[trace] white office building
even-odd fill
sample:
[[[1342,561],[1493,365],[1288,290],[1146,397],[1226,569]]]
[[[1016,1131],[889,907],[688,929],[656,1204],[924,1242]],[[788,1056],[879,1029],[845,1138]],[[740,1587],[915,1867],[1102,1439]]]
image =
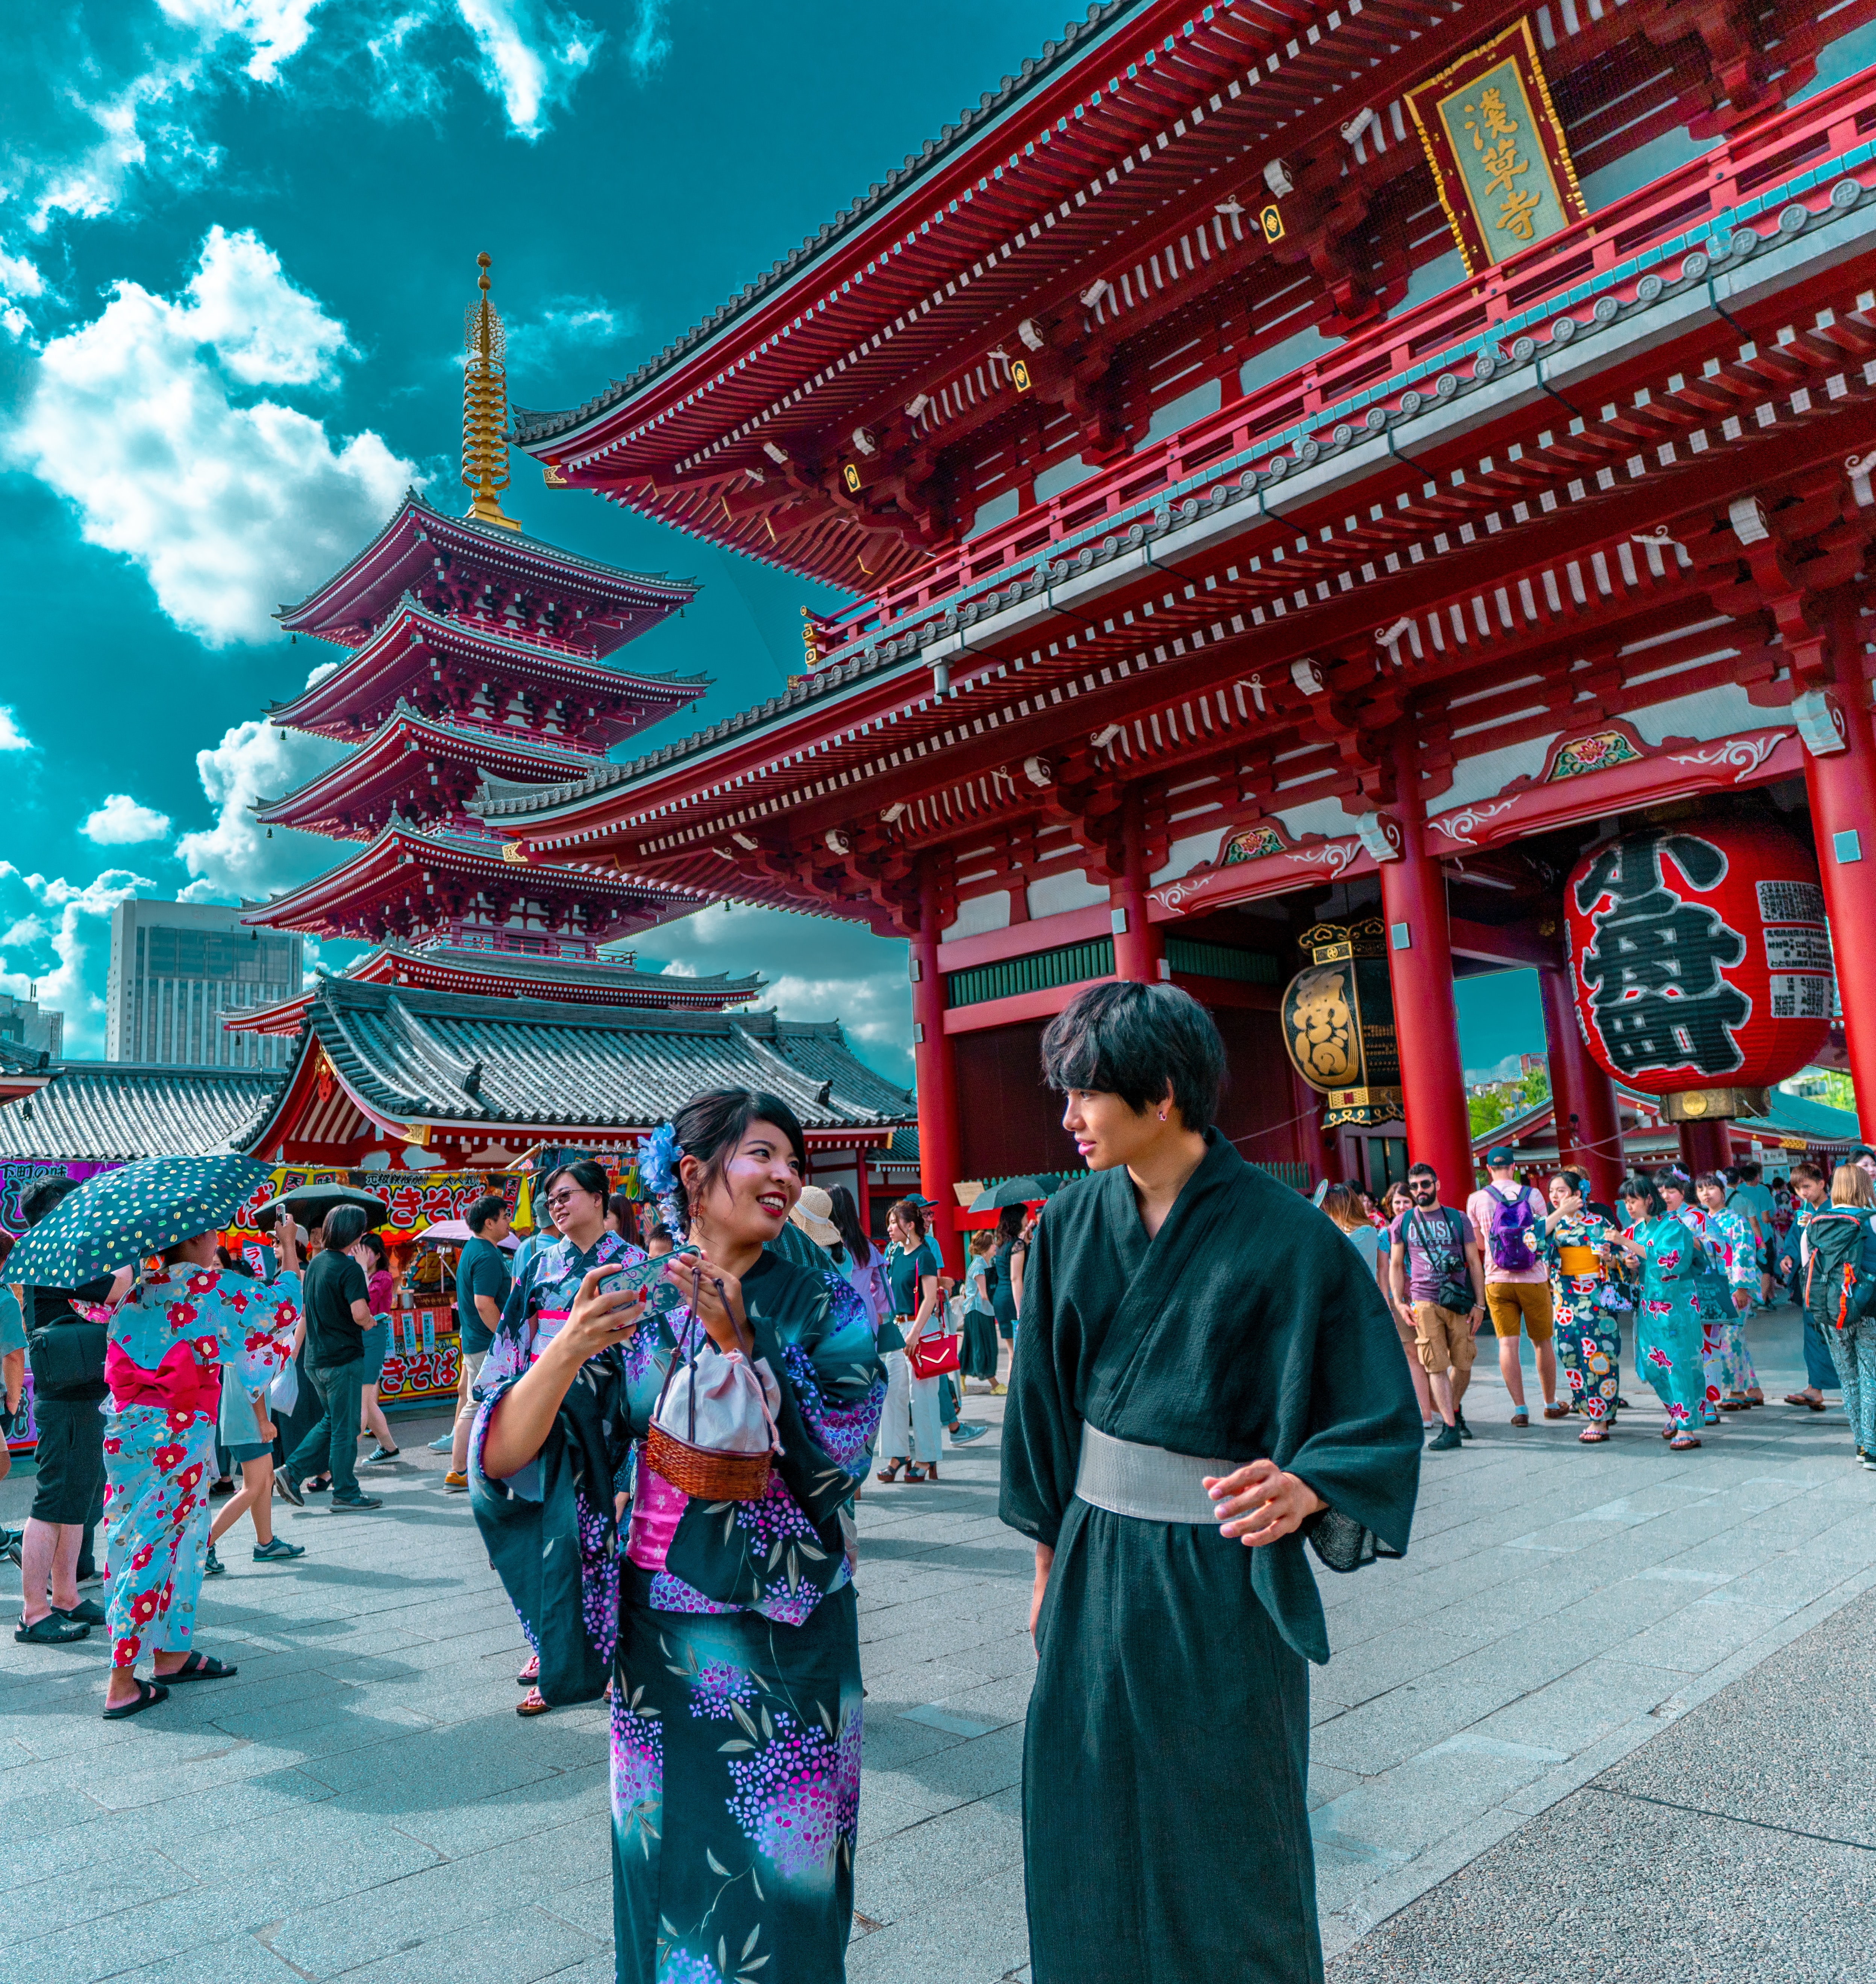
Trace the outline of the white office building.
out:
[[[42,1007],[38,1000],[38,987],[33,985],[26,999],[0,993],[0,1039],[28,1051],[45,1052],[55,1061],[62,1057],[64,1014],[59,1009]]]
[[[112,912],[106,1049],[107,1060],[203,1067],[271,1068],[285,1065],[293,1044],[291,1040],[229,1033],[220,1021],[229,1011],[273,1004],[300,990],[303,977],[303,938],[242,927],[240,910],[228,907],[131,899],[119,903]]]

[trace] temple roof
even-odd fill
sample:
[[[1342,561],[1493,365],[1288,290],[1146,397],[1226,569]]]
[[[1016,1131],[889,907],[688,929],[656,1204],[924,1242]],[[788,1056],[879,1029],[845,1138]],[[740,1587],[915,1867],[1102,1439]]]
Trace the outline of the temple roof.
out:
[[[242,921],[250,926],[297,930],[327,937],[356,939],[363,930],[373,938],[406,929],[433,929],[462,916],[476,920],[467,904],[483,890],[564,907],[587,905],[590,918],[582,935],[600,943],[702,906],[704,900],[585,869],[519,860],[512,846],[444,829],[417,829],[394,814],[384,829],[338,866],[246,911]]]
[[[391,939],[334,975],[350,980],[481,996],[539,998],[599,1006],[715,1010],[753,1000],[765,987],[760,975],[692,977],[638,970],[628,959],[558,959],[442,944],[420,948]],[[289,1035],[299,1031],[306,1007],[317,994],[317,985],[287,1000],[223,1018],[227,1031]]]
[[[149,1156],[198,1155],[227,1148],[232,1134],[251,1121],[280,1079],[273,1071],[216,1069],[149,1064],[65,1062],[52,1064],[50,1080],[37,1093],[0,1104],[0,1158],[97,1161],[130,1161]]]
[[[412,595],[403,597],[357,652],[287,703],[269,705],[270,721],[350,742],[371,732],[401,702],[466,729],[509,729],[494,716],[461,708],[446,691],[451,675],[471,691],[491,680],[535,695],[551,689],[556,705],[588,712],[583,739],[568,739],[576,749],[586,739],[595,753],[694,701],[709,684],[708,677],[628,674],[596,662],[591,656],[536,635],[510,632],[432,611]]]
[[[455,812],[487,776],[499,776],[505,785],[526,786],[584,776],[595,761],[586,753],[554,748],[523,732],[509,737],[490,727],[466,728],[424,716],[401,701],[360,749],[280,799],[257,801],[251,809],[259,820],[337,837],[363,840],[380,829],[393,811],[423,822]]]
[[[369,1118],[394,1124],[599,1134],[646,1129],[665,1121],[697,1092],[720,1088],[767,1089],[789,1103],[809,1135],[826,1145],[846,1137],[882,1144],[913,1118],[909,1095],[863,1066],[849,1050],[840,1024],[786,1022],[772,1014],[602,1013],[539,1000],[471,997],[328,978],[321,979],[306,1010],[306,1031],[284,1084],[241,1138],[243,1148],[262,1152],[293,1131],[290,1106],[310,1057],[322,1054],[341,1087]]]
[[[634,573],[585,558],[514,531],[444,513],[412,489],[377,537],[330,579],[297,605],[282,607],[276,615],[286,631],[311,634],[354,647],[363,642],[404,594],[436,586],[441,571],[453,587],[477,578],[531,591],[566,608],[570,627],[578,628],[581,645],[601,655],[648,630],[695,596],[695,584]]]

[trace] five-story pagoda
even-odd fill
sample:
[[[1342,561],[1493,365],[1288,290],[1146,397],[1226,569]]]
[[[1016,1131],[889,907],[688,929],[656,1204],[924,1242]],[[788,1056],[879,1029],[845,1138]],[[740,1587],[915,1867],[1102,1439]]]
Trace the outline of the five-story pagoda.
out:
[[[471,799],[583,781],[615,743],[695,701],[708,679],[644,675],[612,665],[614,653],[684,607],[695,587],[592,562],[526,536],[501,506],[508,475],[504,331],[490,299],[487,254],[467,324],[462,478],[472,497],[467,516],[451,518],[412,491],[373,542],[307,599],[279,613],[285,629],[333,642],[344,657],[268,716],[274,723],[357,745],[348,756],[290,794],[256,806],[258,820],[358,843],[335,867],[248,910],[246,923],[374,945],[346,977],[437,990],[614,1005],[719,1009],[752,997],[760,979],[675,978],[635,970],[631,956],[600,947],[700,906],[709,898],[575,865],[526,861],[466,809]],[[304,997],[242,1017],[244,1031],[294,1032]]]

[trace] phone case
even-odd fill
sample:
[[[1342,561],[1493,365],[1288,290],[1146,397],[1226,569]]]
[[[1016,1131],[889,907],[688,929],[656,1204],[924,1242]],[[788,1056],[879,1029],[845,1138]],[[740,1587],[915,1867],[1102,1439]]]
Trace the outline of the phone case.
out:
[[[667,1262],[695,1252],[692,1248],[678,1249],[673,1255],[651,1258],[610,1274],[601,1285],[603,1289],[621,1288],[634,1292],[644,1289],[647,1295],[645,1313],[649,1315],[666,1315],[683,1305],[686,1299],[684,1292],[663,1277]]]

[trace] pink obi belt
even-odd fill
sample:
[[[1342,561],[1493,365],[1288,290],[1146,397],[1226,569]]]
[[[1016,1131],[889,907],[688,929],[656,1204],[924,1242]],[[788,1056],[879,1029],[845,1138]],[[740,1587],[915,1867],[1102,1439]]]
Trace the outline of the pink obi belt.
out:
[[[170,1411],[189,1411],[213,1416],[219,1407],[220,1379],[219,1363],[203,1367],[190,1343],[173,1344],[154,1371],[138,1364],[121,1344],[112,1343],[107,1349],[105,1375],[116,1410],[122,1411],[146,1405]]]

